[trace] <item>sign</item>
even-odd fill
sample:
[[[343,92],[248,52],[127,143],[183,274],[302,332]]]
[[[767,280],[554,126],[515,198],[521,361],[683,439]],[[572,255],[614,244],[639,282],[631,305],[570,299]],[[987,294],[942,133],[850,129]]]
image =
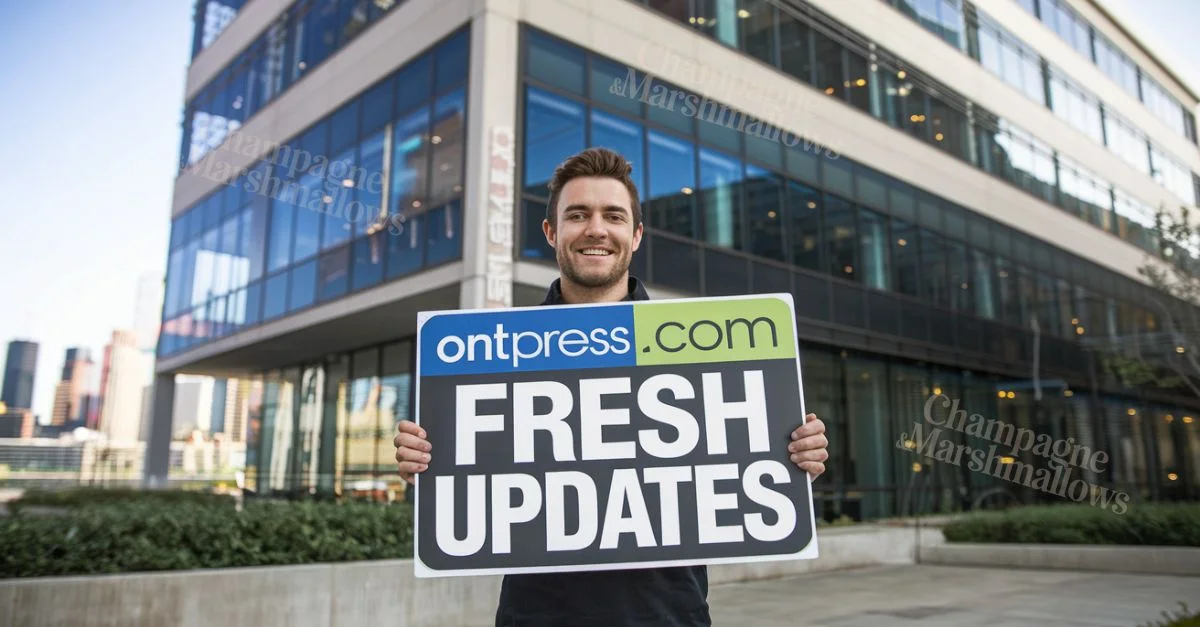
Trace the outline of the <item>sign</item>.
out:
[[[515,179],[514,134],[511,126],[497,126],[491,130],[488,184],[488,198],[486,215],[487,233],[485,282],[485,308],[503,308],[512,307],[513,234],[513,210]]]
[[[416,417],[433,447],[428,469],[417,476],[414,564],[417,577],[592,570],[816,558],[817,550],[810,480],[789,458],[790,436],[805,416],[792,298],[784,294],[527,308],[421,313],[418,322]]]

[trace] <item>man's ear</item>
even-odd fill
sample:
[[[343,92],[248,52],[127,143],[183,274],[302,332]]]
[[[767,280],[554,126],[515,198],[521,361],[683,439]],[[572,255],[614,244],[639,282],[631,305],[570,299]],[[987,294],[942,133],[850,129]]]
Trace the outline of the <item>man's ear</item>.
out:
[[[556,249],[556,233],[554,228],[547,219],[544,219],[542,225],[542,229],[547,242],[551,247],[552,249]]]
[[[632,251],[635,252],[639,249],[644,233],[644,223],[638,223],[634,230],[633,244]]]

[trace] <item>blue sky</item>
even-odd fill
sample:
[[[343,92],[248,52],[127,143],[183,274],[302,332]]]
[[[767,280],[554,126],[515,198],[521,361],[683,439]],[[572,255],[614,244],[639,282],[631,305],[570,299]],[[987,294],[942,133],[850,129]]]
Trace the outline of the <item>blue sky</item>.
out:
[[[98,364],[114,327],[132,327],[138,275],[164,272],[174,171],[178,156],[184,82],[190,52],[192,0],[39,0],[35,2],[1,2],[0,81],[0,182],[4,183],[0,217],[0,346],[17,337],[41,343],[33,409],[45,420],[49,417],[53,391],[67,346],[91,347]],[[1200,23],[1200,3],[1189,0],[1100,0],[1200,90],[1200,52],[1188,27]]]

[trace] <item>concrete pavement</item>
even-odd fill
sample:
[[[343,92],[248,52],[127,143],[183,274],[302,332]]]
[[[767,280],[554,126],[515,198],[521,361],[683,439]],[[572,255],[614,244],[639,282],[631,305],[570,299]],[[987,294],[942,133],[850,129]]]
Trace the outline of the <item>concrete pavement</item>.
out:
[[[709,597],[714,625],[769,627],[783,626],[878,627],[889,625],[955,626],[968,625],[1011,626],[1049,625],[1130,627],[1161,619],[1161,611],[1177,611],[1181,600],[1194,612],[1200,609],[1200,577],[1184,577],[958,567],[919,565],[904,565],[810,574],[779,579],[712,586]]]

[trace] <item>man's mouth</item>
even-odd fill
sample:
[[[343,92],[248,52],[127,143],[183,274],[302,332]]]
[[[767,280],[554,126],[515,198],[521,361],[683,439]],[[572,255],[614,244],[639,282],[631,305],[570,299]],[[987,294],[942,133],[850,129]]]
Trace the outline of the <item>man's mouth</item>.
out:
[[[580,249],[579,253],[586,256],[611,256],[613,253],[610,249],[591,247],[589,248]]]

